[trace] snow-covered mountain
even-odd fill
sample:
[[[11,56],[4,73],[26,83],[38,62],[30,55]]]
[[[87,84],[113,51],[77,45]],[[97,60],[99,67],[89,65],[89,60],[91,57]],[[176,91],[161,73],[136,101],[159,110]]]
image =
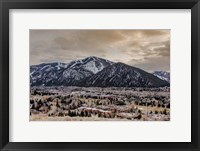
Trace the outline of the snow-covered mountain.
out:
[[[168,86],[169,83],[143,70],[121,63],[116,63],[97,57],[92,56],[84,59],[78,60],[73,61],[69,63],[45,63],[37,65],[32,65],[30,68],[30,82],[31,86],[70,86],[103,87],[115,86],[116,87],[153,87]]]
[[[100,71],[106,67],[113,64],[113,62],[100,58],[92,56],[81,60],[76,60],[71,62],[67,64],[63,63],[52,63],[44,64],[34,65],[30,67],[30,80],[31,86],[37,86],[42,85],[46,86],[59,85],[67,85],[65,86],[74,85],[79,85],[83,79],[84,79]]]
[[[113,62],[100,58],[92,56],[81,60],[77,60],[73,61],[68,64],[67,69],[73,69],[77,70],[81,68],[88,71],[92,72],[94,74],[100,71],[109,65],[113,64]]]
[[[39,86],[40,85],[44,85],[48,83],[51,83],[51,81],[55,81],[62,73],[62,69],[63,70],[66,68],[67,64],[61,63],[42,63],[44,64],[34,65],[30,66],[30,82],[31,86],[35,85]]]
[[[104,87],[114,86],[115,87],[160,87],[169,85],[169,83],[158,78],[151,74],[146,72],[143,70],[127,65],[123,63],[118,62],[111,65],[94,75],[88,78],[87,78],[85,82],[87,86]]]
[[[157,77],[168,82],[169,84],[170,82],[170,73],[165,71],[154,71],[152,74]]]

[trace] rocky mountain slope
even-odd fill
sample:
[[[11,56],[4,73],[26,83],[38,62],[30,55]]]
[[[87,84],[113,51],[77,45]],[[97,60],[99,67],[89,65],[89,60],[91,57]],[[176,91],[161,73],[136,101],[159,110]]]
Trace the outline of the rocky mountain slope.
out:
[[[116,87],[160,87],[168,85],[168,83],[167,82],[160,79],[149,73],[145,72],[145,71],[138,68],[133,67],[120,62],[109,66],[96,74],[88,78],[87,78],[85,82],[87,86],[107,87],[113,86]]]
[[[116,63],[100,58],[92,56],[81,60],[76,60],[69,63],[48,63],[36,65],[32,65],[30,68],[30,85],[33,86],[74,86],[97,87],[158,87],[169,86],[169,82],[164,79],[162,79],[156,75],[147,72],[138,68],[133,67],[120,62]]]

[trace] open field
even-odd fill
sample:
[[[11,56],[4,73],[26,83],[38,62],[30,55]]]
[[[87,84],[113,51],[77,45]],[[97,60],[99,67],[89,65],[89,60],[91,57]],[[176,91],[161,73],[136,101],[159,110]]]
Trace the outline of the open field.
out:
[[[170,87],[150,88],[134,88],[112,87],[107,88],[91,87],[64,87],[61,86],[57,87],[31,87],[30,94],[30,121],[170,121]]]

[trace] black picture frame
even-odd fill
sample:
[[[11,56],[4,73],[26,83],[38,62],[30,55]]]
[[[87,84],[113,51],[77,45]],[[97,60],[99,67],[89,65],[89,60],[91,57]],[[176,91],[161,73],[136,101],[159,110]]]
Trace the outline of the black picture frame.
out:
[[[199,104],[200,93],[198,93],[200,86],[200,52],[199,54],[200,46],[200,4],[199,0],[0,0],[0,148],[5,151],[12,150],[12,151],[27,150],[98,150],[131,150],[138,151],[136,150],[145,151],[155,150],[172,151],[190,151],[200,151],[200,102]],[[192,69],[191,75],[192,79],[191,83],[192,91],[191,89],[192,96],[191,101],[192,99],[191,118],[192,119],[191,126],[192,130],[191,131],[191,142],[165,142],[161,143],[155,142],[139,142],[135,143],[125,142],[121,143],[113,142],[98,142],[92,143],[74,142],[68,143],[70,142],[63,143],[59,142],[49,143],[45,142],[41,143],[37,142],[32,143],[28,142],[9,142],[9,9],[191,9],[191,25],[192,29],[191,34],[192,65],[191,69]]]

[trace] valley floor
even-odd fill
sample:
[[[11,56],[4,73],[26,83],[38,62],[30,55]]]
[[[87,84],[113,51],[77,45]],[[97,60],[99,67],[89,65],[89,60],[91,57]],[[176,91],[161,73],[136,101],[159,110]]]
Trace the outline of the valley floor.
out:
[[[119,87],[121,88],[113,87],[106,88],[90,87],[31,87],[30,96],[30,121],[170,121],[170,87],[154,88],[127,88]]]

